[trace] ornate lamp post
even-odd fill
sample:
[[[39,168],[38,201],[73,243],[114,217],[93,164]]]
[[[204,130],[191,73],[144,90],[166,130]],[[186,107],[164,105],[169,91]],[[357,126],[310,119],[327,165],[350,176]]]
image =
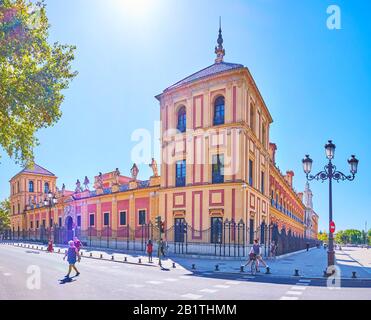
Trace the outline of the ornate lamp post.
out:
[[[55,195],[53,195],[51,191],[49,191],[46,198],[44,200],[44,205],[49,207],[48,219],[48,223],[50,228],[52,227],[51,218],[51,209],[56,205],[58,201]]]
[[[348,162],[350,166],[350,171],[351,175],[346,175],[341,172],[336,170],[336,166],[331,162],[334,158],[336,146],[329,140],[325,147],[326,156],[329,161],[327,165],[324,167],[324,171],[320,172],[315,175],[310,175],[312,168],[313,160],[307,155],[302,161],[305,174],[308,181],[315,180],[322,181],[329,180],[329,235],[328,258],[328,267],[333,266],[335,263],[334,247],[333,240],[333,234],[330,225],[333,220],[332,203],[332,181],[334,180],[338,182],[347,180],[350,181],[354,180],[357,170],[359,161],[352,155]]]

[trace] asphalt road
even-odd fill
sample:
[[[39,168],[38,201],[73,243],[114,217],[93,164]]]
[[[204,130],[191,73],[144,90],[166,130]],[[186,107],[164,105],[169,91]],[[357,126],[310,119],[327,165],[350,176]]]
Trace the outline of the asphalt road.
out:
[[[84,258],[77,266],[81,274],[70,282],[63,281],[68,266],[60,254],[51,254],[44,252],[1,244],[0,249],[0,299],[49,299],[56,300],[97,299],[101,300],[110,299],[151,300],[233,300],[237,299],[250,300],[260,299],[271,300],[341,299],[362,299],[371,300],[371,281],[349,280],[341,282],[341,288],[335,289],[328,289],[325,279],[305,279],[290,277],[272,277],[259,274],[255,276],[239,274],[229,274],[205,272],[191,272],[179,267],[175,269],[163,270],[157,267],[135,265]],[[40,278],[36,277],[40,270]]]

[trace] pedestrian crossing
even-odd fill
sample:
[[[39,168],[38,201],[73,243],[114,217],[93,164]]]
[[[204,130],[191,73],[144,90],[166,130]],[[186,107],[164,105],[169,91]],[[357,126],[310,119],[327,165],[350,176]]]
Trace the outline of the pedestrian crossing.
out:
[[[279,299],[282,300],[299,300],[299,299],[303,294],[312,281],[308,279],[301,279],[285,293],[286,294]]]

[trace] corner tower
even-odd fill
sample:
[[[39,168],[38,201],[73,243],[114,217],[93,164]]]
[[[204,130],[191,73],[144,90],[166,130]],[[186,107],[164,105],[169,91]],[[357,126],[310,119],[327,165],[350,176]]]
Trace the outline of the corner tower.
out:
[[[54,193],[56,189],[56,181],[57,177],[51,172],[36,164],[32,166],[27,167],[11,178],[10,183],[11,227],[13,231],[24,230],[30,228],[27,225],[26,217],[24,213],[27,206],[40,204],[45,198],[47,193],[50,191]]]

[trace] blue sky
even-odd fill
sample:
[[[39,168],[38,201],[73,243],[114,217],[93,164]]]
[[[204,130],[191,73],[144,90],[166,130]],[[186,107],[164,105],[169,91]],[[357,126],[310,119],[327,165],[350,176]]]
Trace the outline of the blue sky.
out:
[[[304,154],[309,153],[314,161],[314,170],[320,171],[325,164],[324,143],[331,138],[337,146],[335,162],[339,169],[348,172],[347,158],[353,153],[360,159],[359,174],[354,182],[345,182],[334,185],[334,218],[338,229],[351,228],[363,228],[366,220],[371,225],[371,217],[367,203],[370,198],[371,146],[370,139],[371,97],[371,3],[367,0],[344,1],[308,0],[304,1],[282,0],[215,0],[211,1],[181,0],[74,0],[55,1],[47,0],[49,18],[51,25],[50,40],[77,45],[75,68],[80,74],[65,93],[66,97],[62,107],[63,117],[54,127],[42,130],[37,134],[41,144],[35,151],[36,162],[57,174],[60,186],[63,182],[72,189],[76,180],[87,175],[91,178],[100,171],[107,172],[119,167],[122,173],[128,175],[131,164],[130,154],[135,142],[131,141],[131,133],[138,128],[154,129],[154,120],[159,120],[159,106],[154,96],[170,85],[190,74],[213,63],[218,27],[218,17],[222,15],[224,43],[227,62],[242,63],[250,69],[274,119],[270,133],[271,141],[278,144],[277,162],[282,171],[291,169],[295,171],[294,183],[297,190],[304,189],[305,180],[301,163]],[[314,193],[314,206],[320,217],[320,229],[328,229],[328,186],[314,181],[311,186]],[[9,179],[21,169],[2,153],[3,157],[0,166],[0,200],[9,195]],[[326,11],[330,4],[337,4],[341,10],[342,30],[329,30],[326,25],[328,15]],[[149,165],[140,165],[140,177],[145,180],[150,174]]]

